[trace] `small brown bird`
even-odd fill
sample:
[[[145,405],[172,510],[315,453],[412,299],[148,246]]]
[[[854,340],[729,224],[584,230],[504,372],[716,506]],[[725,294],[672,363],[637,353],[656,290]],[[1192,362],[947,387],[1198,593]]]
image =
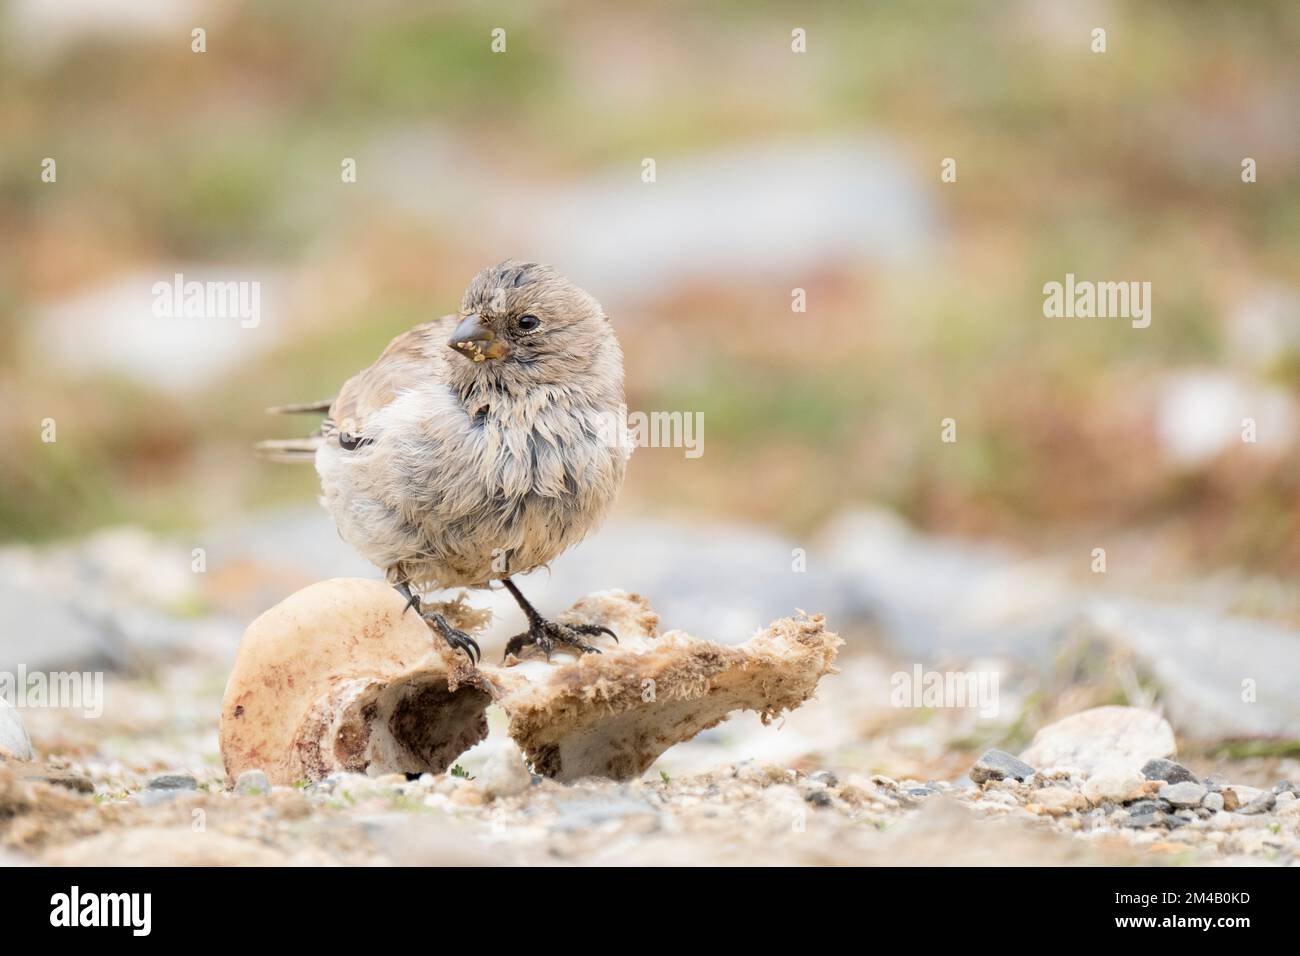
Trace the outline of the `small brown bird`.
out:
[[[557,644],[585,653],[600,651],[585,639],[613,631],[593,625],[566,625],[543,618],[510,578],[548,563],[601,524],[623,481],[629,446],[615,429],[624,402],[622,352],[599,302],[548,266],[509,260],[479,272],[469,284],[457,314],[410,329],[393,340],[375,363],[346,382],[333,402],[283,406],[272,412],[327,412],[320,431],[310,439],[264,442],[258,447],[279,460],[314,460],[323,486],[322,502],[333,517],[342,538],[387,574],[388,580],[452,647],[463,649],[472,662],[481,654],[475,641],[439,614],[421,608],[418,591],[454,587],[482,588],[499,579],[526,614],[529,629],[508,641],[506,656],[533,645],[549,655]]]

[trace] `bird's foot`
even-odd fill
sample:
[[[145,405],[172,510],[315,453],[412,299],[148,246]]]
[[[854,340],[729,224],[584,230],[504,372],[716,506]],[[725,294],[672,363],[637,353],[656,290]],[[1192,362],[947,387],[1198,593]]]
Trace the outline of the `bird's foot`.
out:
[[[481,657],[481,651],[476,641],[467,633],[451,626],[442,614],[430,612],[422,612],[421,617],[442,635],[447,644],[455,650],[461,650],[465,652],[471,664],[476,666]]]
[[[397,586],[398,592],[406,599],[407,605],[403,612],[412,609],[434,630],[438,632],[453,650],[460,650],[464,652],[472,665],[476,665],[481,658],[481,651],[476,641],[468,634],[450,625],[441,613],[422,610],[420,596],[412,592],[408,585]]]
[[[610,629],[602,626],[587,624],[565,624],[547,620],[538,616],[530,620],[529,630],[510,639],[505,648],[505,658],[513,654],[517,657],[523,648],[532,646],[541,649],[548,660],[558,645],[574,649],[578,654],[601,653],[599,649],[586,641],[584,637],[607,635],[618,641],[617,635]]]

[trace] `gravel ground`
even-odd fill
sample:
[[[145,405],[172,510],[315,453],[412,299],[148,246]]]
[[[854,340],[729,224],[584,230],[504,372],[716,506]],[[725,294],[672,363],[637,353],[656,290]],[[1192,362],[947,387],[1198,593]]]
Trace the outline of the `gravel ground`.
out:
[[[1064,592],[1023,587],[1023,574],[988,579],[988,557],[958,561],[927,539],[900,537],[905,553],[830,562],[835,587],[803,596],[841,595],[854,580],[892,598],[860,607],[828,598],[829,622],[846,640],[836,673],[822,679],[815,698],[768,727],[745,712],[664,753],[638,781],[586,780],[562,784],[528,774],[505,731],[505,713],[489,707],[490,735],[446,774],[419,778],[337,775],[315,784],[268,788],[255,771],[227,782],[217,741],[221,699],[243,628],[259,611],[322,575],[354,571],[343,563],[309,564],[338,545],[316,517],[293,516],[269,533],[263,554],[246,528],[211,546],[212,564],[194,574],[188,548],[126,528],[54,549],[11,548],[0,553],[1,676],[16,669],[85,671],[104,678],[96,712],[51,706],[0,710],[0,819],[0,862],[70,864],[699,863],[964,864],[1294,864],[1300,844],[1300,761],[1295,758],[1292,633],[1238,636],[1225,619],[1201,610],[1196,629],[1158,626],[1117,605],[1106,628],[1045,622],[1031,644],[982,640],[980,628],[1024,635],[1026,593],[1057,608],[1078,605]],[[747,539],[689,572],[635,547],[645,593],[663,597],[666,626],[680,625],[683,605],[718,627],[698,632],[728,642],[743,640],[770,609],[707,603],[723,587],[709,571],[763,551]],[[995,676],[993,708],[933,706],[893,692],[921,661],[927,671]],[[596,555],[589,578],[581,561],[557,570],[557,593],[609,583],[609,556]],[[1258,652],[1248,666],[1214,661],[1209,673],[1186,673],[1204,644]],[[78,580],[76,604],[53,599],[44,588],[49,580]],[[1258,703],[1242,703],[1239,673],[1264,678]],[[499,617],[484,650],[497,652],[516,621]],[[896,540],[874,525],[848,537],[852,545]],[[792,599],[775,584],[745,590],[769,596],[782,614]],[[929,581],[925,593],[899,592],[903,583]]]
[[[496,731],[449,773],[415,779],[337,774],[317,784],[269,788],[255,771],[228,787],[217,750],[216,723],[225,669],[223,655],[196,655],[149,676],[111,677],[104,693],[111,705],[95,720],[73,711],[47,709],[24,712],[37,760],[0,762],[0,844],[6,863],[101,864],[581,864],[626,863],[1191,864],[1294,863],[1300,854],[1300,806],[1295,787],[1265,780],[1300,771],[1295,760],[1192,761],[1205,775],[1168,761],[1149,770],[1172,779],[1024,766],[1009,755],[965,750],[968,713],[875,707],[865,690],[888,678],[886,662],[864,652],[848,657],[814,700],[771,728],[745,713],[668,752],[642,779],[627,783],[588,779],[565,785],[528,774],[508,738]],[[1026,754],[1063,741],[1043,730]]]

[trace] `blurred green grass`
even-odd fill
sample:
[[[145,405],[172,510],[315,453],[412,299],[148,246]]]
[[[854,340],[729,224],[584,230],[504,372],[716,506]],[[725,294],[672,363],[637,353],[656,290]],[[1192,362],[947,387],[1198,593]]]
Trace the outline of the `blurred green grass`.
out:
[[[905,146],[950,231],[930,269],[846,275],[816,312],[815,349],[781,349],[790,316],[768,305],[743,335],[717,334],[667,382],[636,355],[659,352],[665,328],[690,337],[754,311],[753,293],[720,277],[716,288],[620,326],[629,355],[632,406],[700,410],[707,420],[708,468],[663,451],[640,453],[629,477],[629,505],[692,510],[805,529],[845,506],[883,500],[923,526],[1031,540],[1083,528],[1178,519],[1203,538],[1205,560],[1281,569],[1297,566],[1295,466],[1217,462],[1190,476],[1159,465],[1148,436],[1126,419],[1125,390],[1182,365],[1229,365],[1224,314],[1245,279],[1300,283],[1300,164],[1291,129],[1300,99],[1300,6],[1283,0],[1231,6],[1209,2],[1116,3],[1105,16],[1111,54],[1091,56],[1083,34],[1064,46],[1051,16],[1071,17],[1069,4],[978,5],[947,0],[924,4],[671,3],[652,9],[552,2],[526,11],[497,4],[379,4],[357,9],[259,1],[221,12],[205,57],[152,36],[86,40],[35,66],[8,49],[0,58],[0,219],[10,254],[0,261],[0,335],[19,342],[38,304],[140,263],[188,260],[297,266],[329,236],[358,241],[374,290],[364,303],[336,307],[226,384],[176,399],[106,377],[64,380],[6,348],[0,434],[12,452],[0,468],[0,538],[40,540],[126,520],[169,528],[213,521],[215,501],[232,511],[311,496],[310,471],[269,469],[244,456],[248,445],[287,423],[263,420],[262,405],[328,395],[399,331],[455,305],[458,237],[329,195],[340,156],[393,129],[447,128],[461,145],[528,172],[539,189],[653,152],[666,156],[763,139],[885,134]],[[1041,322],[1041,277],[1067,273],[1153,281],[1159,317],[1144,333],[1119,335],[1103,324]],[[46,415],[93,424],[56,448],[40,445],[33,423]],[[1296,393],[1300,357],[1287,352],[1260,373]],[[61,157],[59,190],[46,189],[32,173],[45,154]],[[963,439],[952,449],[934,440],[941,418],[957,416]],[[960,157],[959,183],[938,187],[936,156]],[[1243,189],[1236,163],[1259,151],[1261,181]],[[808,29],[810,54],[790,61],[789,30]],[[489,54],[489,30],[508,28],[508,55]]]

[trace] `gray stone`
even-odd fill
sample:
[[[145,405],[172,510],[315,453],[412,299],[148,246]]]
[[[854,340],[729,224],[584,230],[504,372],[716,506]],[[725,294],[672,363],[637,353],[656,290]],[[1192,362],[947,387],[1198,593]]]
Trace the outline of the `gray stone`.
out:
[[[1276,804],[1276,795],[1270,792],[1264,792],[1236,811],[1239,813],[1252,815],[1266,813],[1272,810]]]
[[[837,776],[831,771],[819,771],[812,774],[809,778],[831,788],[839,787],[839,781]]]
[[[234,790],[237,794],[248,795],[261,795],[270,794],[271,786],[265,773],[259,769],[250,769],[242,772],[237,777]]]
[[[823,789],[819,789],[811,792],[805,797],[806,801],[820,807],[824,807],[832,805],[833,801],[829,794]]]
[[[1127,807],[1130,815],[1141,815],[1150,814],[1158,812],[1167,812],[1172,809],[1172,805],[1164,800],[1152,799],[1138,801],[1131,804]]]
[[[7,701],[0,699],[0,757],[26,761],[32,759],[33,755],[31,744],[21,717],[17,710],[9,705]]]
[[[1281,780],[1273,788],[1273,794],[1289,793],[1300,796],[1300,790],[1295,783],[1288,780]]]
[[[991,749],[983,754],[969,772],[970,779],[979,785],[990,780],[1001,780],[1010,778],[1024,781],[1036,773],[1034,767],[1004,751]]]
[[[1121,599],[1095,603],[1084,613],[1093,633],[1103,635],[1102,642],[1132,656],[1136,667],[1146,669],[1160,687],[1163,707],[1170,720],[1188,737],[1210,739],[1238,737],[1300,737],[1300,655],[1296,654],[1295,630],[1283,624],[1213,613],[1206,608]],[[1269,674],[1271,692],[1246,702],[1235,682],[1221,679],[1224,674]]]
[[[42,594],[33,589],[14,586],[9,580],[0,580],[0,618],[5,636],[0,652],[0,670],[14,672],[23,664],[29,673],[56,670],[100,670],[107,662],[100,631],[79,606],[79,602],[69,602],[56,595]]]
[[[1207,811],[1217,812],[1224,809],[1224,798],[1222,794],[1218,792],[1211,791],[1206,794],[1202,801],[1202,805]]]
[[[1130,815],[1123,825],[1132,828],[1144,828],[1156,825],[1160,821],[1155,813],[1141,813],[1143,814]]]
[[[1163,785],[1158,792],[1159,797],[1167,801],[1175,807],[1194,807],[1200,805],[1207,793],[1206,789],[1198,783],[1187,781]]]
[[[192,775],[179,773],[169,773],[156,776],[149,781],[148,790],[197,790],[197,781]]]
[[[1173,784],[1186,782],[1199,783],[1201,782],[1191,770],[1178,763],[1165,758],[1149,760],[1141,769],[1143,776],[1149,780],[1158,780]]]
[[[1215,773],[1208,776],[1202,781],[1204,786],[1211,792],[1218,792],[1228,785],[1227,779],[1224,775]]]

